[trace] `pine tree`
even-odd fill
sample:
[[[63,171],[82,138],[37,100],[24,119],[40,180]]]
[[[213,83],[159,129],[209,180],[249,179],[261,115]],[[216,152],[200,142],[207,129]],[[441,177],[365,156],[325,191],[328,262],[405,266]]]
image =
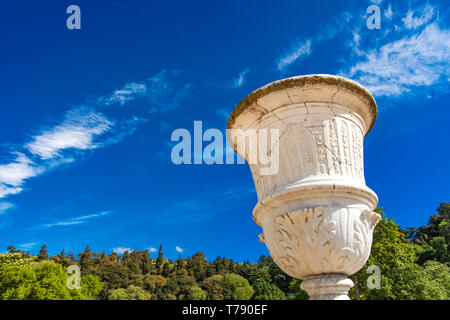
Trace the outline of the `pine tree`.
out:
[[[39,253],[37,257],[37,261],[39,261],[48,260],[49,258],[47,250],[47,246],[44,244],[41,248]]]
[[[156,268],[158,272],[160,272],[160,268],[163,262],[163,258],[162,245],[160,245],[159,250],[158,257],[156,261]]]
[[[10,253],[16,253],[19,251],[12,245],[11,245],[7,247],[7,251]]]
[[[65,258],[66,258],[65,252],[65,248],[63,248],[61,252],[61,254],[60,252],[57,256],[62,260]]]
[[[76,261],[74,254],[70,251],[69,250],[68,257],[70,261],[75,263]]]
[[[93,260],[92,256],[93,254],[89,246],[86,246],[86,250],[78,255],[78,260],[81,268],[84,274],[87,274],[88,269],[93,265]]]

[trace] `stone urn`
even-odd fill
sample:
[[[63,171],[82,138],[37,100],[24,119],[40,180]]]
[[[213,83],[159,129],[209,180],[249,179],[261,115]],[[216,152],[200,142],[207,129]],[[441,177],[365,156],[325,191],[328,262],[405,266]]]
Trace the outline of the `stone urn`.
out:
[[[245,98],[232,112],[227,124],[227,138],[234,150],[249,163],[258,197],[258,202],[253,211],[253,219],[263,230],[259,240],[264,242],[278,266],[290,276],[303,280],[301,287],[313,299],[348,300],[348,290],[354,285],[348,277],[362,268],[368,259],[371,249],[373,230],[381,217],[373,212],[378,202],[377,195],[365,185],[363,161],[363,140],[376,122],[377,108],[374,98],[363,86],[349,79],[330,75],[307,75],[278,80],[258,89]],[[256,161],[249,162],[249,154],[242,144],[249,144],[249,140],[242,136],[253,130],[256,134],[261,131],[278,132],[276,140],[268,143],[267,153],[279,153],[277,171],[270,174],[261,169],[267,164]]]

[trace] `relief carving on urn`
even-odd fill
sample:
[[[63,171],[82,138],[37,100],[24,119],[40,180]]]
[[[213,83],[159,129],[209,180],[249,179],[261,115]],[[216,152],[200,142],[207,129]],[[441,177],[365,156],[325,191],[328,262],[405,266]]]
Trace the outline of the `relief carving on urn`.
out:
[[[267,175],[262,173],[260,164],[251,163],[250,167],[259,199],[253,211],[253,220],[264,229],[260,240],[265,242],[275,262],[289,275],[304,280],[302,286],[313,299],[348,299],[347,292],[354,285],[347,277],[362,268],[370,255],[373,230],[380,219],[379,215],[373,212],[378,202],[376,194],[365,185],[363,161],[363,139],[375,123],[377,112],[376,103],[372,96],[364,87],[348,79],[327,75],[312,75],[285,79],[271,83],[253,92],[238,105],[231,115],[228,124],[228,139],[233,148],[245,159],[247,155],[238,141],[246,141],[240,135],[251,130],[279,130],[277,145],[271,144],[270,152],[279,152],[279,169],[275,174]]]

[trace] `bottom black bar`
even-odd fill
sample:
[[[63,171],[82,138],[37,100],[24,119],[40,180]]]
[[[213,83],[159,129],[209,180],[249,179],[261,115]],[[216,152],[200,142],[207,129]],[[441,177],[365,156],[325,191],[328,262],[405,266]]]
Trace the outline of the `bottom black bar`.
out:
[[[261,319],[278,319],[282,316],[288,316],[297,319],[304,317],[311,317],[311,311],[314,317],[325,315],[339,316],[354,315],[386,315],[393,307],[404,316],[409,315],[415,315],[425,307],[432,307],[433,312],[438,312],[441,307],[443,312],[450,306],[449,301],[298,301],[289,301],[0,301],[0,308],[3,312],[9,309],[16,314],[27,314],[34,315],[41,312],[40,309],[48,315],[58,310],[72,314],[86,315],[85,310],[91,315],[97,314],[102,315],[110,313],[116,316],[123,315],[129,317],[135,315],[148,315],[148,319],[161,315],[165,319],[240,319],[244,318]]]

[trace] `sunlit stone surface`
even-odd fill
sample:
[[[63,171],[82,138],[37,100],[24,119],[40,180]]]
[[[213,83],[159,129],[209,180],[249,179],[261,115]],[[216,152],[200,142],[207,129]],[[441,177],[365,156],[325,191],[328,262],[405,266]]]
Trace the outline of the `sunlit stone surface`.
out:
[[[374,124],[377,116],[377,109],[375,101],[370,93],[356,82],[340,77],[328,75],[308,75],[276,81],[254,91],[235,108],[228,121],[228,139],[235,151],[248,160],[237,145],[236,129],[279,129],[279,171],[273,175],[261,175],[259,163],[250,166],[259,200],[253,211],[253,220],[264,229],[259,239],[266,244],[273,258],[280,268],[293,277],[303,279],[302,288],[307,291],[311,299],[348,299],[348,291],[354,284],[347,277],[361,269],[368,259],[371,247],[373,230],[380,219],[379,215],[373,212],[378,202],[376,194],[365,185],[363,159],[363,140]]]

